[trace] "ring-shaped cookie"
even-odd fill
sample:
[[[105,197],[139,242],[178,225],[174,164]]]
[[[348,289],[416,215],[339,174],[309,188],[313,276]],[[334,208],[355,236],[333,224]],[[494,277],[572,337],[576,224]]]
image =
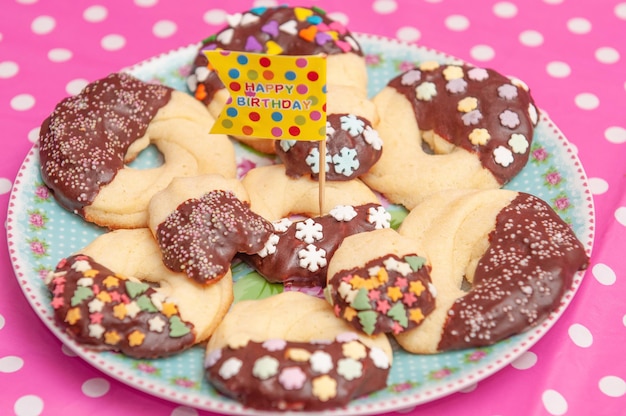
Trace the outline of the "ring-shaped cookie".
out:
[[[371,337],[357,331],[344,321],[335,316],[331,307],[325,300],[298,292],[289,291],[260,300],[240,301],[233,306],[208,343],[205,363],[207,378],[220,391],[251,407],[266,410],[319,410],[343,406],[354,398],[384,388],[392,361],[392,348],[385,334]]]
[[[57,321],[78,342],[93,348],[115,350],[136,358],[151,358],[169,356],[206,340],[219,324],[233,301],[232,280],[230,273],[214,285],[205,287],[187,278],[184,274],[171,272],[163,265],[159,248],[148,228],[116,230],[99,236],[77,254],[61,261],[55,272],[48,277],[48,285],[53,295],[52,303]]]
[[[40,133],[39,152],[43,179],[61,206],[91,222],[110,228],[138,228],[147,226],[147,206],[152,195],[166,187],[175,176],[192,176],[207,173],[219,173],[228,177],[236,177],[234,146],[225,135],[208,135],[215,120],[202,105],[186,94],[164,86],[145,83],[125,73],[114,73],[85,87],[81,93],[60,102],[49,117],[43,122]],[[149,169],[135,169],[126,165],[152,143],[164,157],[163,165]]]
[[[279,164],[253,168],[242,178],[242,182],[249,196],[251,210],[270,221],[276,221],[294,214],[299,214],[311,217],[328,214],[330,210],[339,205],[350,205],[354,206],[380,202],[376,194],[358,179],[347,181],[328,181],[324,189],[324,204],[321,214],[319,206],[319,183],[309,177],[292,178],[285,174],[285,165]]]
[[[487,346],[537,325],[559,307],[564,293],[570,289],[574,273],[585,268],[589,260],[582,245],[570,228],[546,202],[530,194],[508,190],[465,190],[441,192],[430,197],[411,211],[399,228],[399,233],[414,240],[425,250],[433,266],[430,275],[437,292],[436,308],[418,327],[395,336],[400,345],[408,351],[416,353],[429,353],[471,347]]]
[[[521,81],[508,78],[492,70],[464,65],[443,65],[433,62],[425,62],[418,67],[403,73],[390,81],[373,99],[380,115],[380,123],[375,127],[383,140],[384,151],[380,159],[362,178],[369,186],[385,195],[389,200],[411,209],[429,195],[446,189],[492,189],[499,188],[517,174],[525,165],[529,156],[534,127],[538,121],[538,113],[527,87]]]

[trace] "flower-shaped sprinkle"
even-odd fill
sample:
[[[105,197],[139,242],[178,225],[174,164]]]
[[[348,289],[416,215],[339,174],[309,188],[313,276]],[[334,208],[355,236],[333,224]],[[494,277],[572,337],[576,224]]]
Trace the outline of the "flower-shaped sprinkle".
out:
[[[466,113],[461,116],[463,123],[467,126],[474,125],[478,124],[481,119],[483,118],[482,113],[478,110],[473,110],[471,111]]]
[[[320,223],[316,223],[313,219],[307,217],[307,219],[296,224],[296,228],[295,237],[299,240],[303,241],[306,243],[310,244],[323,238],[322,226]]]
[[[495,161],[499,164],[504,167],[508,167],[514,160],[512,152],[507,148],[503,146],[498,146],[493,153]]]
[[[451,80],[446,83],[446,90],[451,93],[458,94],[465,93],[467,88],[467,82],[465,79],[461,78],[457,78]]]
[[[243,364],[243,363],[239,358],[231,357],[222,363],[222,366],[220,367],[219,374],[223,379],[227,380],[238,374]]]
[[[336,220],[341,222],[342,221],[349,221],[356,217],[357,213],[353,206],[347,205],[338,205],[330,210],[329,214]]]
[[[512,129],[516,127],[520,124],[520,120],[518,114],[510,110],[504,110],[499,116],[500,122],[502,126],[511,128]]]
[[[298,367],[289,367],[283,369],[279,376],[279,383],[287,390],[297,390],[302,388],[306,380],[306,374]]]
[[[513,133],[508,141],[508,145],[512,148],[513,152],[520,154],[525,153],[529,146],[528,140],[526,138],[523,134]]]
[[[403,75],[401,79],[401,84],[404,85],[410,85],[419,82],[421,79],[421,71],[420,71],[416,69],[413,69],[408,71],[404,74]]]
[[[474,97],[466,97],[462,99],[457,103],[457,110],[460,112],[466,113],[476,109],[478,104],[478,100]]]
[[[487,129],[481,128],[476,128],[472,130],[472,131],[469,135],[469,139],[472,144],[475,145],[484,145],[489,141],[491,137]]]
[[[469,79],[476,81],[483,81],[489,78],[489,75],[486,69],[476,67],[474,68],[473,68],[468,71],[468,75]]]
[[[422,63],[421,63],[419,67],[420,70],[425,71],[432,71],[438,68],[439,68],[440,64],[438,62],[434,61],[426,61]]]
[[[518,94],[517,88],[513,85],[509,84],[505,84],[498,87],[498,96],[503,99],[512,100],[516,98]]]
[[[417,98],[424,101],[429,101],[437,95],[436,85],[431,82],[424,82],[415,89]]]
[[[222,356],[222,349],[216,349],[211,351],[206,354],[205,362],[204,364],[205,368],[209,368],[216,364]]]
[[[362,133],[364,129],[364,125],[365,125],[364,121],[351,114],[340,117],[341,128],[346,131],[352,136],[354,137]]]
[[[329,400],[337,395],[337,381],[331,377],[327,375],[323,375],[312,380],[312,394],[321,401],[325,402]]]
[[[309,359],[311,365],[311,369],[316,372],[324,374],[329,372],[334,366],[333,361],[331,355],[324,351],[318,350],[313,353]]]
[[[278,372],[279,364],[278,360],[270,356],[263,356],[255,361],[253,366],[252,373],[254,376],[262,380],[265,380],[277,374]]]
[[[269,351],[278,351],[282,350],[286,347],[287,343],[285,340],[279,339],[270,339],[263,342],[262,346]]]
[[[529,104],[528,113],[530,118],[533,125],[536,125],[538,121],[538,112],[536,107],[531,103]]]
[[[463,70],[460,66],[456,66],[450,65],[452,66],[447,66],[442,72],[445,79],[448,81],[455,79],[463,78],[464,74],[463,75]]]
[[[363,367],[362,363],[353,359],[349,358],[345,358],[338,361],[337,369],[337,373],[347,380],[352,380],[361,377],[363,373]]]
[[[379,135],[378,131],[374,129],[370,126],[367,126],[363,132],[363,136],[365,141],[369,144],[376,150],[381,150],[382,148],[383,142]]]
[[[386,369],[390,367],[389,359],[385,352],[381,349],[377,347],[372,347],[370,351],[369,356],[372,360],[374,364],[377,368]]]

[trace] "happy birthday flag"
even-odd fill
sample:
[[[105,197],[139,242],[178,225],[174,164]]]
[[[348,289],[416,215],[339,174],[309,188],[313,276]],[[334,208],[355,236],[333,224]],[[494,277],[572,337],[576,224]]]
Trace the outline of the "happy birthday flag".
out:
[[[326,56],[303,56],[271,55],[244,52],[222,51],[205,51],[209,64],[216,72],[231,95],[225,107],[210,132],[255,138],[320,141],[325,139],[326,117]]]

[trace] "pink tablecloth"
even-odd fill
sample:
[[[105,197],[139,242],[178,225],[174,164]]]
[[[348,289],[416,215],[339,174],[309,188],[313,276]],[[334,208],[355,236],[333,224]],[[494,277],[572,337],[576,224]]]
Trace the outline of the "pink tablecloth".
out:
[[[626,414],[626,360],[623,355],[626,338],[626,242],[626,2],[617,0],[576,1],[570,0],[366,0],[362,1],[304,0],[300,3],[321,6],[356,32],[378,34],[424,45],[523,79],[532,89],[535,100],[573,143],[586,170],[596,207],[596,241],[590,266],[581,287],[569,308],[549,333],[519,359],[472,388],[415,408],[392,413],[399,415],[609,415]],[[284,3],[276,0],[234,0],[214,2],[164,0],[104,1],[3,0],[0,15],[0,119],[2,142],[0,153],[0,204],[7,207],[12,184],[21,162],[37,138],[40,123],[62,97],[78,92],[86,83],[154,55],[198,41],[224,25],[226,14],[246,10],[254,5]],[[78,414],[101,415],[141,414],[168,415],[209,414],[141,393],[103,374],[67,351],[40,321],[27,302],[15,280],[4,239],[0,243],[0,415]],[[2,209],[1,220],[6,221],[6,209]]]

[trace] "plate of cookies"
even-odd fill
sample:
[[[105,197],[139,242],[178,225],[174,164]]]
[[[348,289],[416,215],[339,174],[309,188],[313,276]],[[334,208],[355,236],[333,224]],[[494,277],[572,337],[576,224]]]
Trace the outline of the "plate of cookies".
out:
[[[585,172],[568,140],[533,100],[530,87],[519,79],[469,64],[434,50],[381,37],[352,33],[318,8],[259,7],[230,17],[228,26],[199,43],[171,51],[88,84],[82,92],[59,102],[41,126],[39,141],[25,159],[13,186],[6,231],[17,280],[33,309],[50,330],[89,364],[134,388],[177,403],[221,413],[246,415],[280,411],[359,415],[398,410],[436,400],[470,386],[504,368],[539,340],[565,311],[581,283],[594,242],[594,208]],[[319,99],[301,78],[316,81],[305,60],[286,70],[273,62],[276,55],[326,55],[326,142],[295,139],[320,112],[294,113]],[[205,52],[216,50],[235,55],[237,64],[227,74],[217,73]],[[250,133],[265,123],[273,123],[272,138],[254,138]],[[241,128],[230,135],[210,133],[215,123]],[[277,89],[290,92],[277,102],[264,95]],[[244,88],[246,99],[233,100],[228,93]],[[261,71],[250,69],[249,60],[257,59]]]

